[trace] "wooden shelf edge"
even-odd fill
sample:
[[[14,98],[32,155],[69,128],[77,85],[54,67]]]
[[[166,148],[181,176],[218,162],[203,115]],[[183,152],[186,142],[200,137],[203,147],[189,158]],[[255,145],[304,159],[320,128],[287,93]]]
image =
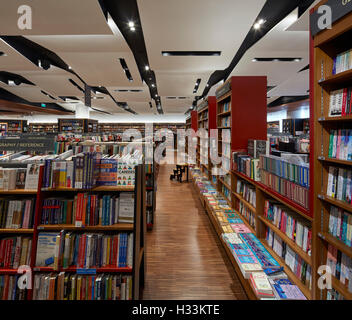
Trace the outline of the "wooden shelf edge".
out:
[[[347,203],[343,201],[336,199],[333,198],[324,194],[322,194],[317,198],[323,201],[325,201],[333,205],[341,208],[350,212],[352,212],[352,205],[350,205]]]
[[[323,86],[337,84],[342,82],[347,81],[352,79],[352,69],[350,69],[343,72],[338,73],[334,75],[332,75],[323,80],[318,82],[319,85]]]
[[[2,228],[1,230],[0,228],[0,233],[15,233],[22,234],[27,233],[29,234],[34,232],[34,229],[10,229]]]
[[[256,208],[242,197],[241,195],[233,191],[232,192],[236,198],[237,198],[249,209],[255,214],[256,212]]]
[[[38,191],[37,190],[21,189],[15,189],[13,190],[0,190],[0,195],[3,194],[19,194],[28,195],[26,194],[33,195],[31,194],[35,195]],[[0,164],[1,166],[1,162]]]
[[[133,230],[134,226],[134,225],[129,223],[123,224],[125,223],[119,223],[121,224],[117,224],[109,226],[100,226],[102,225],[93,226],[77,227],[73,225],[62,225],[64,224],[56,225],[38,225],[37,229],[40,231],[43,230],[61,230],[92,231],[112,231],[119,230],[124,231]]]
[[[346,299],[351,300],[352,300],[352,293],[348,291],[348,290],[335,276],[331,275],[332,285],[332,287],[345,297]]]
[[[318,235],[321,239],[327,242],[335,247],[347,255],[351,258],[352,258],[352,248],[348,246],[343,242],[327,232],[319,232]]]
[[[286,244],[290,246],[290,248],[294,251],[307,263],[311,266],[312,266],[312,260],[311,256],[310,256],[291,239],[278,228],[274,225],[268,220],[265,217],[259,216],[258,217],[263,223],[277,234]]]
[[[108,192],[112,192],[117,191],[115,192],[121,191],[121,192],[125,191],[126,192],[130,191],[131,192],[135,190],[134,186],[125,187],[117,186],[100,186],[102,187],[97,187],[89,189],[66,188],[55,188],[57,189],[49,188],[43,188],[42,191],[51,192],[103,192],[107,191]]]

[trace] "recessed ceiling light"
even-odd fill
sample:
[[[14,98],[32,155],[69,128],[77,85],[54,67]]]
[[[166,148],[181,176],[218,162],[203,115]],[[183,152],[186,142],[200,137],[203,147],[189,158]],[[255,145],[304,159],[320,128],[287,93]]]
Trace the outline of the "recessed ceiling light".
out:
[[[253,28],[257,30],[260,29],[260,24],[259,23],[255,23],[253,27],[255,27]]]
[[[253,61],[251,62],[254,62],[259,61],[255,58],[251,60]]]
[[[155,85],[153,84],[150,85],[153,87],[155,87]]]
[[[150,69],[148,65],[146,65],[145,68],[146,72],[147,71]]]
[[[158,97],[157,93],[156,95],[155,93],[155,97]]]
[[[16,85],[14,81],[12,80],[8,80],[8,85],[11,86],[15,86]]]
[[[261,19],[258,21],[259,25],[261,25],[265,23],[265,20]]]
[[[128,24],[128,25],[130,28],[134,27],[134,22],[130,21]]]
[[[68,67],[70,71],[72,68],[71,66]]]

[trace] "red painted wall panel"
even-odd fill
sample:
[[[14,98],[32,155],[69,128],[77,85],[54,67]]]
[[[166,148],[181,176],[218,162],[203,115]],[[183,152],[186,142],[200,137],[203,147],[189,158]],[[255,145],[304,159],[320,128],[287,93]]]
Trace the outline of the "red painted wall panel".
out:
[[[198,115],[197,111],[192,111],[191,114],[191,127],[196,133],[198,129]]]
[[[231,130],[232,140],[232,150],[243,149],[247,149],[248,143],[248,139],[267,140],[267,76],[261,76],[256,77],[248,76],[231,77],[231,84],[232,96],[231,100],[232,116],[232,126]]]

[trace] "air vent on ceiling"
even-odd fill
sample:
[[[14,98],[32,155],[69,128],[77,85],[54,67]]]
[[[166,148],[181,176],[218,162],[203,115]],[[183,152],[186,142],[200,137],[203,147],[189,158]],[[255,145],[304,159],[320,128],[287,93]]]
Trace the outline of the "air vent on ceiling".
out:
[[[187,97],[178,97],[178,99],[187,99]]]
[[[82,92],[84,92],[84,91],[74,80],[70,79],[69,78],[69,82]]]
[[[165,98],[167,99],[176,99],[178,97],[174,97],[171,96],[167,97]]]
[[[199,79],[197,79],[193,92],[194,94],[198,91],[199,85],[201,81],[200,77]]]
[[[121,58],[119,59],[122,69],[123,67],[123,69],[128,80],[131,82],[133,81],[133,79],[130,72],[126,62],[125,59]]]
[[[162,55],[165,56],[219,56],[221,55],[221,51],[162,51]]]
[[[303,59],[301,58],[283,57],[279,58],[255,58],[251,61],[256,62],[299,62]]]

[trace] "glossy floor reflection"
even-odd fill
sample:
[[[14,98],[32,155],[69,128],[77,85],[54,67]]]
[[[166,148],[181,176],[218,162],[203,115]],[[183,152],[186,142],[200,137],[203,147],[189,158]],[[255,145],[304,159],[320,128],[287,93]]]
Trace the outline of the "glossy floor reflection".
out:
[[[175,165],[161,165],[158,180],[157,205],[154,230],[147,233],[147,270],[145,287],[142,299],[235,299],[247,299],[239,281],[221,245],[199,200],[190,183],[181,183],[169,181],[169,176]]]

